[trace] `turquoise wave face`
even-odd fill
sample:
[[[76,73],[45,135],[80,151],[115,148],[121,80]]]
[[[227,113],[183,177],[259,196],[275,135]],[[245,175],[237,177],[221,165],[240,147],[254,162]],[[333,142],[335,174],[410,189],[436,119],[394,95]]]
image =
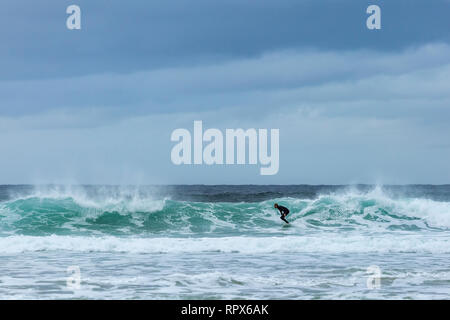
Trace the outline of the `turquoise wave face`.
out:
[[[256,202],[200,202],[165,199],[156,200],[149,197],[113,197],[100,199],[70,195],[33,195],[0,202],[0,231],[2,235],[28,235],[32,236],[69,235],[160,236],[205,236],[266,235],[276,234],[281,232],[295,234],[306,232],[328,231],[333,232],[359,230],[372,232],[383,231],[395,232],[400,231],[415,232],[448,230],[450,223],[450,203],[416,198],[393,199],[376,190],[368,193],[349,193],[319,196],[313,199],[279,198]],[[291,209],[287,219],[292,223],[287,230],[279,217],[278,211],[273,208],[275,201]]]

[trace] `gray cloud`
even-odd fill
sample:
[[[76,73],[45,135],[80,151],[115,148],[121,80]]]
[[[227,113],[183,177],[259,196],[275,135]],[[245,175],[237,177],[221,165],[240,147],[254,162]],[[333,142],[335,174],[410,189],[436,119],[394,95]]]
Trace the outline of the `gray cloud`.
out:
[[[373,33],[365,28],[365,2],[329,0],[325,2],[288,0],[248,2],[238,1],[135,1],[131,4],[113,0],[76,1],[82,7],[83,28],[79,33],[65,30],[65,8],[74,1],[39,1],[39,5],[23,0],[6,0],[0,15],[0,36],[2,40],[0,54],[0,183],[342,183],[365,182],[404,183],[449,183],[449,155],[450,83],[449,2],[374,1],[382,7],[382,30]],[[194,120],[203,120],[205,127],[224,128],[281,128],[280,174],[261,178],[257,167],[218,167],[174,166],[170,160],[170,132],[179,127],[191,128]]]
[[[269,53],[255,59],[240,59],[214,65],[164,69],[126,74],[105,74],[63,79],[55,79],[0,82],[0,115],[9,117],[52,112],[61,113],[76,109],[75,116],[83,110],[93,115],[88,117],[90,124],[95,124],[93,116],[97,115],[99,125],[105,120],[146,114],[201,111],[240,106],[251,112],[277,108],[332,101],[336,106],[347,102],[349,111],[359,113],[368,111],[353,103],[363,100],[386,103],[394,99],[410,100],[414,106],[421,99],[428,99],[432,105],[437,100],[442,102],[449,98],[449,84],[450,46],[443,44],[431,44],[420,47],[407,49],[399,53],[391,53],[363,50],[341,52],[295,51],[288,51]],[[382,116],[387,108],[380,106],[376,108],[372,106],[368,112]],[[400,106],[388,109],[403,111]]]
[[[130,2],[115,0],[77,0],[76,4],[82,8],[83,25],[81,31],[68,31],[65,26],[67,6],[73,4],[73,0],[41,0],[37,2],[26,0],[3,0],[0,15],[0,36],[3,48],[0,52],[0,79],[60,78],[103,73],[125,73],[171,67],[189,66],[233,59],[253,58],[265,52],[294,48],[317,48],[321,50],[350,50],[365,48],[386,51],[398,50],[414,45],[421,45],[428,42],[449,42],[450,21],[447,16],[450,8],[448,1],[436,0],[431,4],[423,1],[397,0],[364,2],[359,1],[265,0],[254,1],[226,0],[219,1],[197,0],[193,1],[179,0],[137,0]],[[369,31],[365,26],[367,5],[376,3],[382,7],[382,29],[376,32]]]
[[[448,44],[432,44],[398,53],[381,53],[373,51],[326,52],[298,51],[271,53],[258,58],[232,61],[212,66],[199,66],[187,68],[172,68],[126,75],[103,75],[61,80],[27,81],[27,85],[14,83],[3,94],[28,87],[24,100],[41,107],[33,114],[12,115],[4,112],[0,120],[0,142],[4,156],[0,158],[0,173],[4,182],[141,183],[339,183],[366,182],[403,183],[446,183],[449,178],[448,161],[450,149],[443,141],[449,136],[450,68]],[[210,167],[174,166],[170,160],[170,133],[177,127],[192,129],[193,120],[203,120],[205,128],[281,128],[280,174],[270,177],[259,176],[257,167]],[[106,96],[105,89],[112,93],[125,92],[141,102],[137,103],[96,106],[83,101],[68,99],[73,95],[87,96],[83,89]],[[45,88],[53,88],[57,95],[46,105],[39,103],[43,96],[32,96],[33,89],[42,94]],[[146,102],[156,103],[156,109]],[[65,107],[57,108],[58,103]]]

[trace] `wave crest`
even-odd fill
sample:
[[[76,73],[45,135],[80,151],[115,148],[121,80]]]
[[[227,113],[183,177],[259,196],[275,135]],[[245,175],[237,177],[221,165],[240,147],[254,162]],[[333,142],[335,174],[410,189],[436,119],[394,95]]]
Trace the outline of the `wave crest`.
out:
[[[7,235],[17,234],[34,236],[45,235],[136,235],[173,234],[177,235],[214,234],[223,235],[262,234],[296,234],[307,231],[349,231],[356,230],[379,231],[396,231],[447,230],[450,226],[450,202],[418,198],[396,198],[388,195],[379,188],[366,192],[348,190],[345,192],[324,194],[311,199],[283,197],[256,202],[204,202],[172,200],[168,198],[159,199],[148,193],[143,193],[139,190],[104,190],[97,188],[89,192],[65,189],[39,190],[26,196],[18,197],[0,203],[0,232]],[[281,222],[273,206],[275,202],[285,205],[292,211],[287,218],[292,222],[291,228],[280,229]]]

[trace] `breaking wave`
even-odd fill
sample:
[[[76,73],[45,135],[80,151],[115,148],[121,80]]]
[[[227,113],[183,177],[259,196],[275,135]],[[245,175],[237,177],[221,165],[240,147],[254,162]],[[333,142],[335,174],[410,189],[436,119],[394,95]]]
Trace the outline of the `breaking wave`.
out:
[[[294,235],[306,232],[333,231],[401,232],[444,231],[450,228],[450,202],[433,200],[424,198],[390,197],[380,187],[365,192],[348,190],[344,192],[323,194],[310,199],[304,198],[281,197],[254,202],[218,202],[174,200],[170,197],[156,198],[151,195],[137,192],[86,192],[54,189],[41,191],[35,191],[25,196],[15,196],[10,199],[0,202],[0,235],[5,236],[17,235],[36,236],[64,235],[93,236],[137,236],[142,237],[167,236],[247,236],[287,234]],[[285,229],[272,204],[276,202],[286,206],[291,210],[288,219],[293,223]]]

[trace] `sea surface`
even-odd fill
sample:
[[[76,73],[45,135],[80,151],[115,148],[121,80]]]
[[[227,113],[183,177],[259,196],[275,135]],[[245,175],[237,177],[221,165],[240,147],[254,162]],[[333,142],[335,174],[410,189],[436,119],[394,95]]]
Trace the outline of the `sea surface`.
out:
[[[48,185],[44,186],[0,186],[0,299],[448,299],[450,295],[450,185],[373,186],[369,185],[338,186],[69,186]],[[273,207],[274,202],[290,208],[289,225],[280,220],[278,212]]]

